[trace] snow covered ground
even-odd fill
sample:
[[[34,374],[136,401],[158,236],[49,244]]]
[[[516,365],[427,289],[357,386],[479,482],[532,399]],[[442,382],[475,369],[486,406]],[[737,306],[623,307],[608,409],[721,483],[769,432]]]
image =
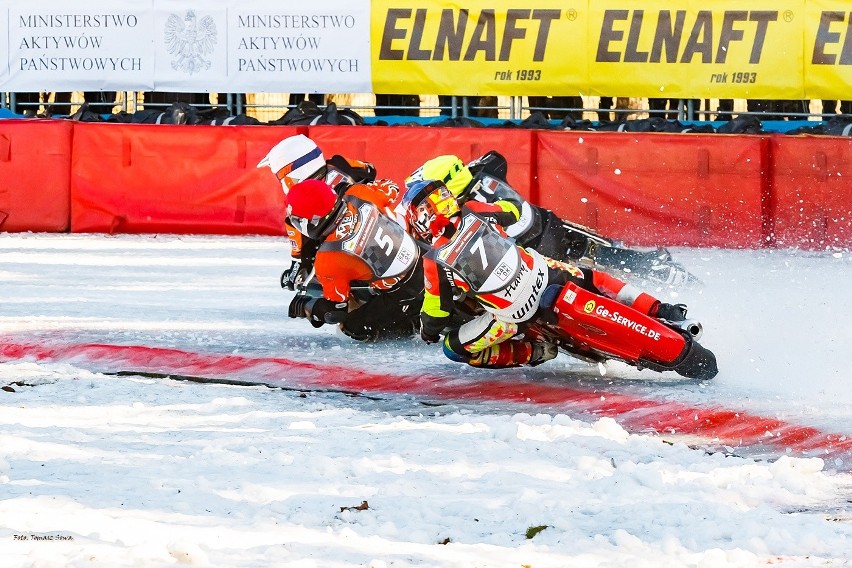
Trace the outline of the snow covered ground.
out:
[[[201,383],[124,374],[80,356],[48,361],[5,357],[0,368],[0,478],[0,567],[133,566],[278,566],[593,567],[852,566],[852,462],[786,451],[755,459],[693,449],[675,439],[631,433],[616,418],[579,414],[555,405],[440,398],[375,392],[357,396],[331,390]],[[281,357],[338,368],[441,377],[470,382],[492,380],[496,374],[459,366],[416,339],[370,345],[356,344],[328,327],[319,329],[285,316],[291,295],[276,285],[281,269],[290,263],[286,242],[272,238],[0,234],[0,332],[6,344],[147,346],[247,357]],[[614,364],[605,373],[563,356],[537,368],[500,372],[507,389],[520,380],[673,401],[694,407],[719,406],[844,435],[852,435],[850,259],[849,254],[674,249],[674,254],[704,280],[704,286],[681,291],[655,290],[659,296],[685,302],[706,327],[702,343],[717,354],[721,374],[711,382],[697,383]],[[298,387],[300,378],[284,373],[280,385]],[[236,369],[233,380],[252,380]]]

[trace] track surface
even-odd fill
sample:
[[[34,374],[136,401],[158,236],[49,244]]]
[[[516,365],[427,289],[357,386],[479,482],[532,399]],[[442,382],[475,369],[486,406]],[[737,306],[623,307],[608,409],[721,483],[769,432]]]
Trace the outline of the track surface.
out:
[[[370,372],[343,366],[326,365],[283,358],[225,355],[141,346],[85,344],[44,345],[6,342],[0,349],[0,359],[7,361],[31,360],[53,363],[72,362],[98,372],[132,374],[148,374],[201,381],[261,384],[291,389],[328,390],[360,394],[389,395],[405,394],[445,402],[511,403],[574,415],[605,416],[614,418],[628,430],[637,433],[656,433],[666,438],[686,440],[699,447],[769,458],[782,455],[817,456],[845,464],[844,470],[852,470],[852,437],[729,408],[692,406],[676,402],[543,382],[492,379],[475,381],[437,376]]]
[[[288,243],[272,238],[70,235],[0,235],[0,335],[5,337],[0,354],[4,361],[34,360],[71,364],[92,371],[154,373],[267,384],[289,388],[335,389],[388,397],[389,406],[410,396],[424,403],[476,404],[476,411],[566,412],[574,416],[612,416],[632,432],[650,432],[706,448],[768,458],[788,454],[829,458],[834,469],[852,470],[852,351],[852,327],[845,323],[852,311],[852,297],[841,284],[852,277],[850,254],[777,251],[674,250],[675,256],[703,279],[704,287],[684,290],[651,289],[661,299],[688,303],[691,315],[705,324],[703,344],[718,355],[720,375],[704,384],[616,365],[605,374],[563,356],[538,368],[498,372],[472,369],[447,361],[438,350],[414,340],[372,345],[357,344],[325,327],[316,330],[303,321],[285,317],[291,294],[276,286],[282,268],[289,264]]]

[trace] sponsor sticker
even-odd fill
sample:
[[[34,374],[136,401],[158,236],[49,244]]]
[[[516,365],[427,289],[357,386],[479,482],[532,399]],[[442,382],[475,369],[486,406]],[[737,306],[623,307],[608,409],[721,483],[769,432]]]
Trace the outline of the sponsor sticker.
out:
[[[598,306],[595,313],[603,318],[607,318],[616,323],[652,339],[657,341],[661,338],[659,332],[622,315],[618,311],[611,312],[603,306]]]
[[[502,281],[507,280],[511,275],[511,269],[509,265],[504,261],[494,270],[494,275]]]

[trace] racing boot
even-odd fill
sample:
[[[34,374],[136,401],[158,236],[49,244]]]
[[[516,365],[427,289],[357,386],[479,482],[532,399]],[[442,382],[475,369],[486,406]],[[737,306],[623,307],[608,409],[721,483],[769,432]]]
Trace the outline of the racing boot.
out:
[[[521,365],[536,366],[554,358],[557,354],[557,347],[551,343],[510,340],[489,347],[483,350],[473,353],[454,351],[451,346],[453,342],[451,337],[444,342],[444,353],[451,359],[467,363],[472,366],[484,368],[503,368],[516,367]]]
[[[664,248],[660,248],[652,253],[653,257],[650,263],[650,269],[648,272],[648,278],[668,285],[677,287],[685,285],[689,281],[690,275],[686,269],[681,265],[673,260],[670,252]]]
[[[599,264],[605,267],[614,268],[624,272],[631,273],[640,278],[674,287],[682,286],[690,282],[693,277],[689,273],[683,266],[673,260],[670,252],[664,248],[648,251],[640,251],[627,248],[601,246],[596,250],[596,259]]]
[[[544,342],[533,342],[531,345],[531,351],[530,358],[527,364],[532,367],[539,365],[556,357],[558,353],[557,345]]]

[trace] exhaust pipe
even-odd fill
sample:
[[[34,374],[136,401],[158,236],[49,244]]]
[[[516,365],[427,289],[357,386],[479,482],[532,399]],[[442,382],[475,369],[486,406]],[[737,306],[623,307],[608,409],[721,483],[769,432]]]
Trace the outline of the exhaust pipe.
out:
[[[703,325],[697,320],[688,319],[680,322],[675,322],[671,323],[672,327],[687,332],[696,340],[700,338],[703,333]]]

